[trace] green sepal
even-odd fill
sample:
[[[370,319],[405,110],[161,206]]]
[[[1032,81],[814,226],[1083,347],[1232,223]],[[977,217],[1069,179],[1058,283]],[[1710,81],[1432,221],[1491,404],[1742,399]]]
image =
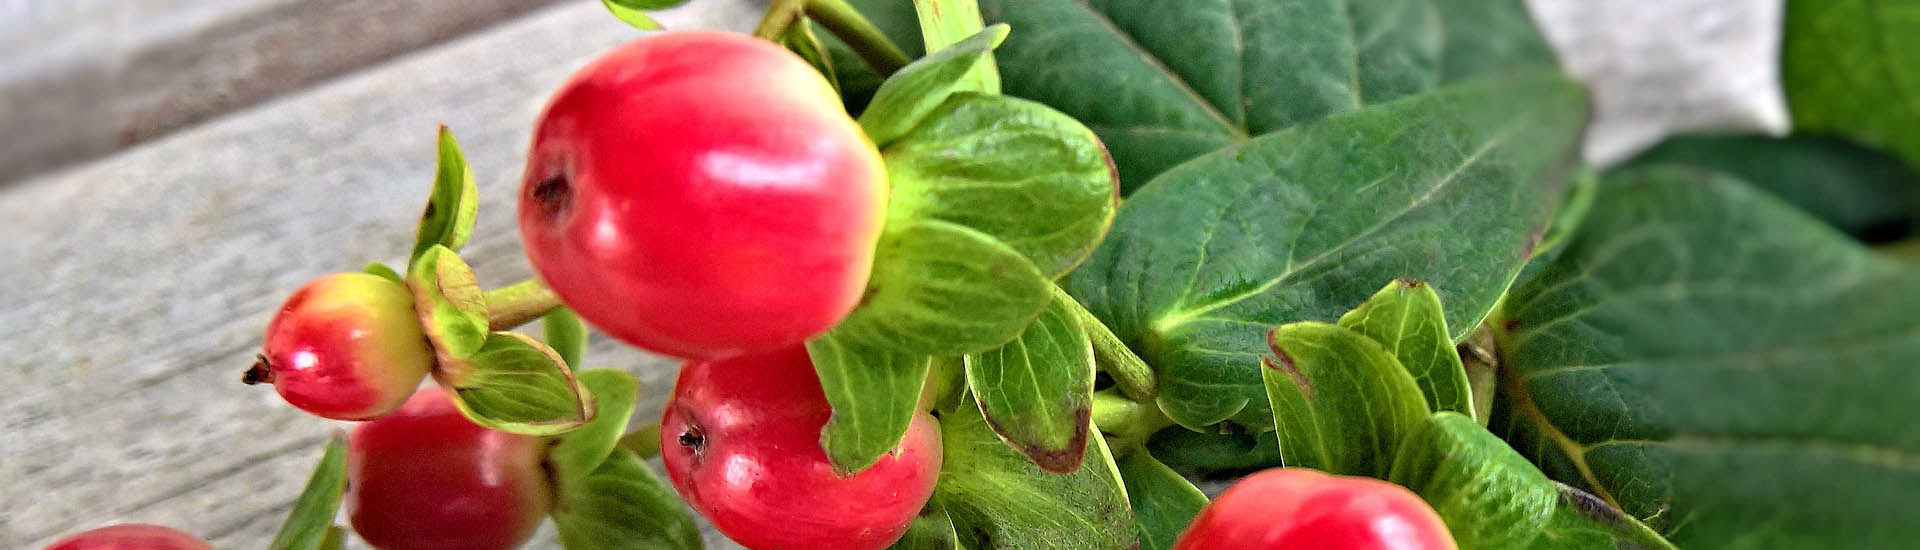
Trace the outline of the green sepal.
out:
[[[968,227],[937,220],[917,220],[887,229],[880,240],[863,303],[834,329],[838,337],[900,354],[934,356],[960,355],[996,348],[1020,334],[1048,303],[1050,281],[1016,250],[990,236]]]
[[[347,483],[347,444],[345,433],[337,431],[328,439],[321,458],[285,521],[269,546],[269,550],[324,550],[338,547],[338,539],[334,538],[334,547],[327,544]]]
[[[689,0],[602,0],[603,6],[618,19],[636,28],[643,30],[663,30],[663,26],[646,13],[646,12],[676,7],[687,2]]]
[[[562,477],[582,475],[595,469],[612,453],[625,432],[637,400],[640,384],[633,376],[623,371],[608,369],[593,369],[577,373],[580,383],[593,397],[596,409],[591,420],[578,428],[561,436],[548,452],[547,463]]]
[[[381,277],[389,280],[395,283],[405,285],[405,277],[394,269],[381,262],[371,262],[363,268],[363,272]]]
[[[440,126],[438,136],[438,165],[430,199],[424,209],[417,231],[416,241],[410,256],[411,261],[416,261],[431,248],[438,245],[457,251],[466,244],[471,236],[477,216],[478,195],[472,173],[453,135],[447,127]]]
[[[406,284],[414,298],[414,307],[429,341],[434,347],[441,364],[435,370],[441,370],[479,350],[489,337],[486,299],[470,267],[450,248],[436,243],[411,264]]]
[[[1009,29],[1006,25],[993,25],[968,38],[913,62],[886,79],[881,85],[858,120],[868,136],[876,145],[883,147],[912,130],[930,113],[956,91],[965,90],[966,76],[991,53],[1008,35]]]
[[[490,334],[478,351],[459,361],[457,368],[435,370],[435,378],[447,389],[457,407],[471,420],[491,429],[525,435],[552,436],[578,429],[594,417],[595,397],[580,382],[558,354],[541,342],[525,335],[503,331]]]
[[[820,443],[836,473],[850,475],[871,466],[887,453],[897,448],[917,413],[931,358],[923,355],[904,354],[876,347],[848,338],[838,329],[806,342],[808,353],[832,410],[832,415],[821,431]]]

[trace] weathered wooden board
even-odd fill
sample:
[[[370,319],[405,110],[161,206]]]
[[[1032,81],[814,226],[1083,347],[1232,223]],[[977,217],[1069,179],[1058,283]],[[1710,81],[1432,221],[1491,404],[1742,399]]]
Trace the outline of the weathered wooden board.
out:
[[[545,95],[595,52],[640,34],[604,13],[598,2],[567,3],[160,139],[93,163],[0,189],[0,427],[0,548],[36,548],[63,533],[120,520],[169,524],[208,537],[220,548],[263,548],[303,482],[332,424],[297,412],[264,388],[242,386],[237,377],[255,352],[268,314],[286,294],[311,277],[380,260],[403,260],[433,172],[435,124],[450,124],[466,150],[482,192],[480,228],[466,254],[489,286],[529,276],[514,224],[514,199],[528,133]],[[638,416],[655,419],[674,370],[671,362],[596,338],[588,364],[627,368],[647,384]],[[752,0],[702,0],[661,16],[670,27],[751,27],[760,11]],[[549,528],[528,548],[556,548]],[[734,548],[714,535],[709,548]]]

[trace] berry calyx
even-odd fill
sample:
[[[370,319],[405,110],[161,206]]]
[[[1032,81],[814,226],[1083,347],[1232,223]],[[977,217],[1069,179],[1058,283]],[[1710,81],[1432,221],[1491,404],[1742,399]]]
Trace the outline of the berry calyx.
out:
[[[1314,548],[1350,550],[1456,550],[1456,544],[1438,514],[1414,493],[1397,485],[1372,478],[1337,476],[1306,468],[1272,468],[1242,479],[1209,504],[1174,544],[1175,550],[1272,550]]]
[[[211,550],[212,546],[202,539],[178,530],[163,526],[147,524],[119,524],[89,530],[66,537],[47,546],[44,550]]]
[[[851,311],[864,292],[888,194],[880,153],[843,108],[832,86],[803,59],[771,43],[743,35],[709,31],[659,33],[614,49],[578,72],[550,101],[536,129],[523,181],[518,220],[529,258],[542,279],[581,316],[610,335],[644,349],[688,359],[712,359],[777,350],[826,331]]]
[[[814,550],[881,550],[896,541],[930,497],[941,466],[941,444],[935,419],[924,413],[917,414],[900,445],[866,469],[844,479],[835,473],[818,441],[831,410],[805,349],[797,346],[777,352],[717,361],[688,363],[682,370],[662,421],[661,447],[664,464],[681,495],[731,539],[753,549]]]
[[[414,312],[412,295],[404,286],[382,277],[363,273],[338,273],[317,278],[292,294],[269,323],[260,360],[243,378],[248,383],[270,382],[289,404],[318,416],[340,420],[363,420],[381,416],[400,406],[414,392],[433,365],[434,355]]]
[[[518,546],[533,533],[552,505],[551,483],[542,464],[546,446],[539,438],[489,430],[466,419],[439,387],[423,388],[392,414],[360,425],[349,435],[347,508],[351,525],[362,538],[381,550],[505,550]]]

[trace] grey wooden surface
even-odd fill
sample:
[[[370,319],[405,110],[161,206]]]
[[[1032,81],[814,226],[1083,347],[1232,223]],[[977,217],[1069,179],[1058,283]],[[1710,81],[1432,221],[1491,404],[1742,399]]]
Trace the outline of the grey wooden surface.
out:
[[[595,52],[638,36],[592,1],[573,1],[176,133],[86,165],[0,189],[0,456],[0,548],[35,548],[64,533],[121,520],[164,523],[210,538],[219,548],[263,548],[300,487],[333,424],[292,410],[269,389],[240,385],[238,376],[256,350],[267,316],[285,295],[311,277],[379,261],[403,260],[434,169],[435,124],[449,124],[466,149],[482,195],[480,227],[466,254],[486,284],[501,285],[530,275],[514,225],[514,199],[527,135],[545,95]],[[655,418],[674,369],[670,362],[595,337],[588,363],[628,369],[646,384],[638,416]],[[660,16],[671,27],[750,28],[760,10],[753,0],[703,0]],[[555,548],[549,527],[528,548]],[[709,548],[733,547],[710,535]]]

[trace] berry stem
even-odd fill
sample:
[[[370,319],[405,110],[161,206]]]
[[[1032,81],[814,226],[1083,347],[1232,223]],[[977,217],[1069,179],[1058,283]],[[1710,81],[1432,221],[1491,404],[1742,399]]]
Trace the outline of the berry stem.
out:
[[[976,0],[914,0],[926,53],[932,53],[979,33],[985,26]],[[976,91],[991,94],[1000,94],[1000,79],[996,66],[989,53],[986,62],[978,64],[964,79],[973,85]]]
[[[872,68],[883,77],[892,74],[910,62],[909,57],[876,26],[843,0],[774,0],[752,34],[769,41],[780,42],[793,25],[804,24],[802,15],[818,23],[844,42]]]
[[[508,286],[487,291],[484,295],[487,308],[489,329],[497,331],[510,329],[540,318],[563,304],[555,292],[537,279],[529,279]]]
[[[1141,403],[1152,403],[1157,393],[1157,381],[1153,370],[1102,322],[1075,299],[1056,285],[1051,285],[1056,298],[1070,305],[1072,310],[1080,325],[1091,341],[1097,366],[1113,378],[1116,386],[1126,397]]]
[[[1095,427],[1105,434],[1114,452],[1123,454],[1145,443],[1150,436],[1161,429],[1172,425],[1172,421],[1154,404],[1130,400],[1109,390],[1097,392],[1093,395],[1091,419]]]

